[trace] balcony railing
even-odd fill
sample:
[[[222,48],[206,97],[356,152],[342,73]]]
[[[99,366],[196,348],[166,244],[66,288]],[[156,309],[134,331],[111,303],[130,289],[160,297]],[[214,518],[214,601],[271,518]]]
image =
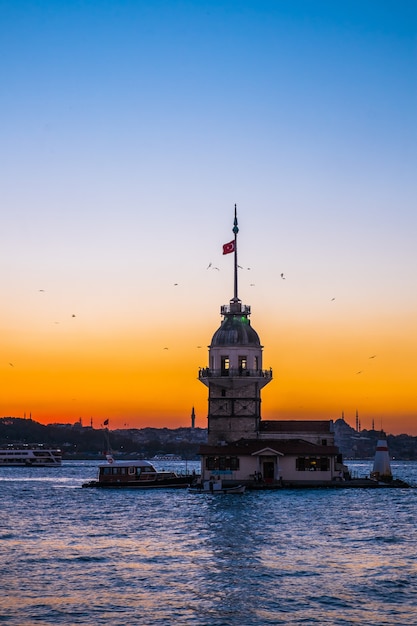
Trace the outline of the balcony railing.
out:
[[[248,305],[242,304],[239,302],[232,302],[228,305],[222,305],[220,311],[222,315],[236,314],[237,315],[250,315],[251,311],[251,307]]]
[[[199,378],[207,378],[230,377],[246,377],[261,378],[272,379],[272,369],[266,370],[255,369],[239,368],[218,369],[202,368],[199,371]]]

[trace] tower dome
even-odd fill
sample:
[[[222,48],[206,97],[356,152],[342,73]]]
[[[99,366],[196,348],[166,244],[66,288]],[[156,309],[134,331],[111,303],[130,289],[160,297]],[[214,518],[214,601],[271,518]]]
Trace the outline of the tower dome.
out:
[[[252,327],[249,320],[246,315],[238,315],[230,314],[225,317],[217,331],[213,335],[210,348],[229,346],[249,346],[261,348],[260,340],[258,334]]]

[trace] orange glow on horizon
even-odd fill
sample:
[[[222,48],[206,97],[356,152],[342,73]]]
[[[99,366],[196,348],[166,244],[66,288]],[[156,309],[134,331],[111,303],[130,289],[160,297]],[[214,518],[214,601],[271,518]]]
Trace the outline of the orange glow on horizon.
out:
[[[4,390],[0,403],[0,416],[29,416],[42,423],[74,423],[81,418],[85,426],[92,420],[96,428],[109,418],[111,428],[177,427],[190,426],[193,405],[196,413],[196,426],[205,428],[207,424],[207,388],[198,381],[198,369],[208,365],[207,346],[220,321],[210,319],[194,320],[192,325],[177,325],[175,331],[159,324],[143,333],[132,327],[104,332],[99,329],[83,328],[62,334],[57,342],[55,329],[46,333],[36,331],[5,340],[5,351],[13,355],[13,361],[3,364],[0,370]],[[262,392],[262,419],[338,419],[344,411],[345,420],[354,427],[355,411],[359,411],[362,428],[370,429],[373,419],[376,428],[383,427],[388,433],[417,435],[414,356],[417,352],[417,341],[413,334],[414,318],[404,319],[403,324],[392,329],[388,319],[373,325],[350,318],[335,325],[315,321],[307,325],[302,320],[280,323],[279,329],[264,320],[264,329],[252,322],[265,345],[263,368],[273,368],[274,379]]]

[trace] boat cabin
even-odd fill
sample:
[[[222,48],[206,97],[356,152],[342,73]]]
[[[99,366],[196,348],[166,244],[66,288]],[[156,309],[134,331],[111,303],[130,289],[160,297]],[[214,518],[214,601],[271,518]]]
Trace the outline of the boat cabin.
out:
[[[108,483],[127,482],[138,482],[155,481],[159,476],[163,475],[165,477],[172,476],[175,474],[164,472],[162,473],[157,471],[149,461],[136,460],[134,461],[110,461],[104,464],[99,465],[99,481]]]

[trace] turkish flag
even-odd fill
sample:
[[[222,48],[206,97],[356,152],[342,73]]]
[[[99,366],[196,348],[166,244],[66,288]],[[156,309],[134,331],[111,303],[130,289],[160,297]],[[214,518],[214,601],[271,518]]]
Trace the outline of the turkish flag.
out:
[[[228,254],[234,252],[235,248],[235,242],[233,239],[232,241],[223,245],[223,254]]]

